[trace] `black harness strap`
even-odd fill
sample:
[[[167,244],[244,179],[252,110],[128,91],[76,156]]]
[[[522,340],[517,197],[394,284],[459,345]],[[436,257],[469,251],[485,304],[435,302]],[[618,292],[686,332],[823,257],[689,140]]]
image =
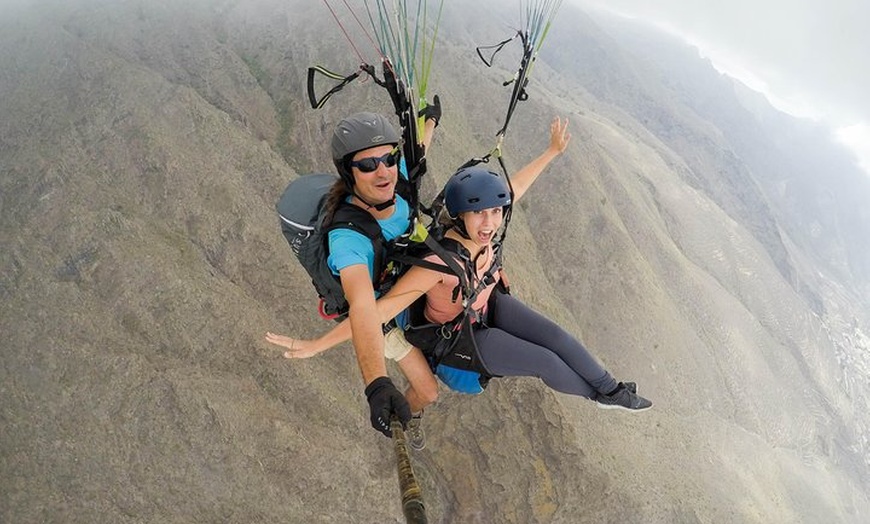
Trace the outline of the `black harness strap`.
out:
[[[528,33],[524,31],[518,31],[514,36],[494,45],[477,47],[476,50],[478,55],[487,67],[492,67],[495,57],[502,49],[506,45],[517,38],[521,39],[523,47],[523,54],[520,65],[514,77],[504,82],[503,86],[514,84],[508,108],[503,125],[496,135],[500,136],[504,135],[506,131],[516,107],[518,101],[523,101],[528,99],[526,88],[528,84],[528,75],[531,65],[534,60],[534,49],[530,41]],[[488,61],[483,55],[482,50],[489,50],[494,49]]]
[[[383,62],[383,74],[384,78],[382,82],[375,78],[376,82],[387,90],[393,103],[395,111],[404,134],[403,153],[408,169],[408,179],[414,189],[411,193],[411,199],[409,203],[414,211],[414,216],[419,209],[419,188],[420,180],[427,171],[423,147],[419,142],[419,131],[417,127],[417,119],[413,104],[403,83],[397,79],[391,63],[386,58]]]
[[[492,67],[495,57],[502,49],[506,45],[522,34],[519,31],[517,34],[497,44],[488,46],[480,46],[475,49],[478,55],[487,67]],[[484,57],[481,51],[484,50],[489,50],[494,49],[490,56],[489,61]]]
[[[431,235],[427,235],[424,241],[425,246],[442,260],[443,264],[434,263],[426,260],[422,257],[418,257],[406,254],[396,254],[393,259],[410,266],[418,266],[427,269],[451,275],[457,276],[460,282],[459,287],[464,297],[473,295],[473,282],[469,281],[466,268],[458,262],[454,256]]]
[[[342,90],[348,84],[357,78],[364,71],[364,67],[350,75],[344,76],[330,71],[320,66],[308,67],[308,75],[307,88],[310,105],[314,109],[319,109],[336,93]],[[317,98],[314,85],[315,81],[315,75],[319,73],[329,78],[342,81],[335,86],[319,99]]]
[[[503,126],[497,133],[497,135],[503,135],[506,131],[516,107],[518,101],[528,99],[528,95],[525,89],[528,84],[528,80],[527,76],[532,60],[534,50],[531,46],[525,33],[520,33],[524,51],[520,66],[514,79],[503,84],[506,86],[514,82],[513,90],[508,109]]]

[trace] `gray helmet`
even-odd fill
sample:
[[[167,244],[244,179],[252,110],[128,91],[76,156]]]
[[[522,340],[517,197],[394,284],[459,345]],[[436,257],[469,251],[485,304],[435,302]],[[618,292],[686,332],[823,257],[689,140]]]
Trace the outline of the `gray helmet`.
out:
[[[498,207],[511,206],[511,192],[505,179],[496,173],[480,167],[469,167],[460,170],[449,179],[444,189],[445,206],[450,216],[455,217],[464,212],[475,211]]]
[[[331,143],[332,157],[338,172],[349,188],[353,186],[353,177],[346,164],[349,157],[358,152],[367,149],[383,145],[397,145],[401,142],[401,138],[387,118],[379,114],[367,112],[361,112],[350,116],[339,122],[334,131]]]

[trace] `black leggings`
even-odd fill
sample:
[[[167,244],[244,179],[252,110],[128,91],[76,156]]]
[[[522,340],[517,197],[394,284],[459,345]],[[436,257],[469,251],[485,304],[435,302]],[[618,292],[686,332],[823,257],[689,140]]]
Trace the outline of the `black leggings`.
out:
[[[596,360],[580,342],[555,323],[531,309],[517,299],[509,295],[499,294],[491,303],[492,309],[488,325],[475,330],[474,334],[482,363],[493,375],[508,376],[531,376],[541,378],[550,388],[564,393],[591,398],[595,398],[597,392],[607,393],[617,388],[617,382]]]

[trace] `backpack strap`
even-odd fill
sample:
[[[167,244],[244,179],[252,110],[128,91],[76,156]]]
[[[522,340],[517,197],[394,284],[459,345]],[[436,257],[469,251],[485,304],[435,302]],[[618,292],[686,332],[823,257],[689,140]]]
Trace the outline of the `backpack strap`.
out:
[[[360,233],[371,241],[374,249],[374,259],[372,280],[376,290],[379,283],[384,267],[385,252],[387,242],[377,221],[368,211],[350,203],[342,202],[336,210],[332,222],[325,228],[326,232],[325,239],[328,243],[328,232],[337,229],[348,229]]]

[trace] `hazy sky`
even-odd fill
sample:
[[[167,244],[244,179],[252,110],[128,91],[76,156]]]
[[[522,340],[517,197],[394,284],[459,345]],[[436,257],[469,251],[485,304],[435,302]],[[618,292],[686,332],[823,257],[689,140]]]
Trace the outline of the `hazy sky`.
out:
[[[838,137],[859,155],[864,168],[870,174],[870,27],[870,0],[577,0],[582,4],[591,5],[650,22],[683,38],[700,49],[721,71],[742,81],[750,87],[765,94],[776,107],[791,114],[823,120],[837,130]]]

